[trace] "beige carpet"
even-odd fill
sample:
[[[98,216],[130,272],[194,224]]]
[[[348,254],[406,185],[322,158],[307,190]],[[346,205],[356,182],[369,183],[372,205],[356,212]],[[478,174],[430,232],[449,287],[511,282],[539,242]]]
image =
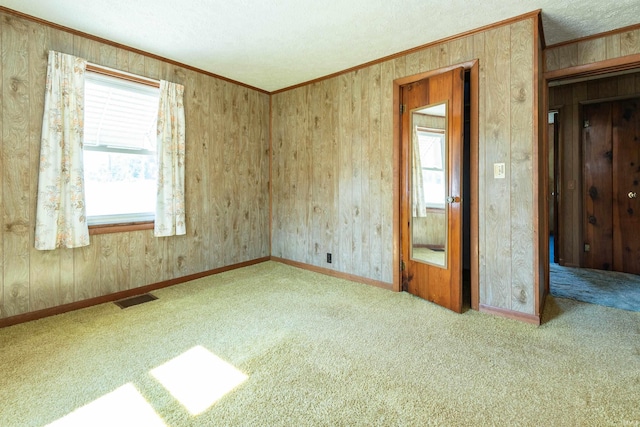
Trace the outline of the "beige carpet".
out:
[[[124,310],[107,304],[0,330],[0,426],[130,425],[135,426],[419,426],[431,425],[566,426],[640,426],[640,314],[563,299],[548,299],[544,325],[538,327],[471,311],[458,315],[412,296],[328,277],[270,262],[153,292],[160,299]]]

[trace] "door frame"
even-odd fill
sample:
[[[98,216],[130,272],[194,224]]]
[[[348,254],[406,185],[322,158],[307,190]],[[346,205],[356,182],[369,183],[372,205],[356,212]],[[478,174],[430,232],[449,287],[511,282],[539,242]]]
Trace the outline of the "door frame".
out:
[[[470,187],[470,256],[470,274],[471,308],[479,311],[479,261],[478,250],[479,246],[478,237],[478,179],[479,111],[479,59],[469,61],[397,79],[393,83],[394,134],[393,145],[393,205],[393,291],[401,291],[401,235],[400,230],[401,192],[401,144],[400,125],[401,121],[400,104],[400,87],[461,67],[470,72]]]

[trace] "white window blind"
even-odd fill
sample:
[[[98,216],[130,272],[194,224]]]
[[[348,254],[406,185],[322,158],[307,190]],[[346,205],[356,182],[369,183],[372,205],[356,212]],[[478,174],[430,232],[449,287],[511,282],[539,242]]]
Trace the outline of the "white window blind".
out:
[[[159,92],[158,88],[113,77],[87,71],[85,79],[85,144],[89,146],[98,146],[129,149],[143,149],[155,151],[156,139],[156,125],[158,106]]]

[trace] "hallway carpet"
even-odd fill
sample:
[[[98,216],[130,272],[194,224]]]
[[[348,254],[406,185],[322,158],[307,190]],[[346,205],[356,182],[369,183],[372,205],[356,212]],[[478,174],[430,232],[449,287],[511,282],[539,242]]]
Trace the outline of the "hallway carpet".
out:
[[[618,272],[580,268],[565,267],[555,263],[550,262],[550,291],[551,295],[604,306],[640,312],[640,276],[636,275]],[[553,261],[553,237],[550,237],[550,260]]]

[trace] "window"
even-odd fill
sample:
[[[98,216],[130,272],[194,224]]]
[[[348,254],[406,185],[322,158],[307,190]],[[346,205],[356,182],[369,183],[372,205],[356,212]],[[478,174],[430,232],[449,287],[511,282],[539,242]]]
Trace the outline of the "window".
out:
[[[444,209],[446,193],[445,164],[444,134],[442,131],[432,130],[418,127],[417,132],[421,163],[422,167],[423,185],[426,207],[431,208]]]
[[[85,196],[87,219],[89,225],[119,224],[154,220],[155,211],[157,171],[156,146],[156,126],[159,98],[159,88],[148,84],[140,83],[88,70],[85,76],[84,161]]]

